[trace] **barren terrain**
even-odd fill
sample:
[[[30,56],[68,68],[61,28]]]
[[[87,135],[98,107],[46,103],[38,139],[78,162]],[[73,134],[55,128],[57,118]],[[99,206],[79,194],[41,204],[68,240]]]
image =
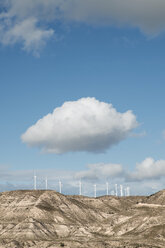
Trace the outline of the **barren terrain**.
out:
[[[119,197],[111,196],[105,196],[94,198],[79,196],[69,196],[63,195],[54,191],[43,190],[29,191],[31,190],[23,191],[17,191],[5,192],[0,194],[0,247],[9,248],[58,248],[62,247],[71,248],[91,248],[89,247],[102,248],[161,248],[165,248],[165,190],[159,192],[153,195],[146,197],[142,196]]]

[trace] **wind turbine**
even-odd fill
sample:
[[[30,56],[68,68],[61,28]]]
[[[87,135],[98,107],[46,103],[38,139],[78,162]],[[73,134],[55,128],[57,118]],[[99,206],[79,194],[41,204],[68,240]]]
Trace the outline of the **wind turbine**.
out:
[[[111,192],[111,196],[112,194],[114,197],[115,193],[113,189]]]
[[[82,193],[82,184],[80,179],[79,184],[79,194],[81,197]]]
[[[37,188],[37,177],[35,171],[34,172],[34,190],[38,189]]]
[[[118,195],[118,193],[117,184],[115,184],[115,193],[117,197]]]
[[[62,191],[62,184],[59,178],[59,191],[60,195]]]
[[[110,183],[106,182],[106,194],[109,195],[109,184]]]
[[[127,195],[127,188],[124,188],[124,193],[126,197]]]
[[[130,187],[127,187],[127,196],[130,196]]]
[[[123,194],[123,185],[120,185],[120,195],[122,198]]]

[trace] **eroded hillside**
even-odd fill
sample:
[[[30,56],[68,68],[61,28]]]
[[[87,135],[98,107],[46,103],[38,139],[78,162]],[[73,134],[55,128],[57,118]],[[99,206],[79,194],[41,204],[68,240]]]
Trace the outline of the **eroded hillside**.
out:
[[[105,196],[96,198],[92,198],[81,196],[66,196],[53,191],[17,191],[5,192],[0,194],[0,247],[9,248],[22,248],[26,247],[41,248],[57,248],[61,247],[80,248],[92,247],[101,248],[110,248],[114,247],[127,248],[135,248],[140,247],[147,248],[151,248],[165,247],[165,190],[148,197],[125,197]]]

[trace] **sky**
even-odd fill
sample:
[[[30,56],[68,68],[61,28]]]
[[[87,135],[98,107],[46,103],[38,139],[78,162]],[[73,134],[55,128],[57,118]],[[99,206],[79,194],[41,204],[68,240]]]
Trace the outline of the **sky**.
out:
[[[165,100],[165,58],[164,54],[165,42],[165,19],[164,15],[165,5],[164,0],[83,0],[46,0],[0,0],[0,166],[0,191],[24,188],[33,188],[33,176],[35,171],[37,178],[37,188],[45,188],[45,177],[48,177],[48,185],[50,189],[58,190],[58,180],[62,181],[63,193],[72,194],[78,194],[78,184],[81,179],[83,194],[93,196],[93,185],[97,184],[98,196],[106,193],[106,182],[109,182],[109,192],[114,193],[114,185],[129,187],[132,195],[138,195],[151,194],[165,188],[165,116],[164,112]]]

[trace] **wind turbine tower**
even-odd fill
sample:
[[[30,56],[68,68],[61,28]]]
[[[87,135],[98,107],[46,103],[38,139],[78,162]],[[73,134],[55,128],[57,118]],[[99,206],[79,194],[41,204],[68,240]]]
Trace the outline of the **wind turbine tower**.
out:
[[[82,184],[80,179],[79,184],[79,194],[81,197],[82,193]]]
[[[106,182],[106,194],[109,195],[109,184],[110,183]]]
[[[118,191],[117,184],[115,184],[115,193],[117,197],[118,195]]]
[[[60,195],[62,191],[62,184],[60,180],[59,181],[59,191]]]
[[[97,188],[95,183],[94,188],[94,196],[96,199],[97,193]]]
[[[120,185],[120,195],[122,198],[123,194],[123,185]]]
[[[111,192],[111,196],[112,194],[114,197],[115,193],[113,189]]]
[[[130,187],[127,187],[127,196],[130,196]]]
[[[34,190],[38,189],[37,188],[37,177],[34,171]]]

